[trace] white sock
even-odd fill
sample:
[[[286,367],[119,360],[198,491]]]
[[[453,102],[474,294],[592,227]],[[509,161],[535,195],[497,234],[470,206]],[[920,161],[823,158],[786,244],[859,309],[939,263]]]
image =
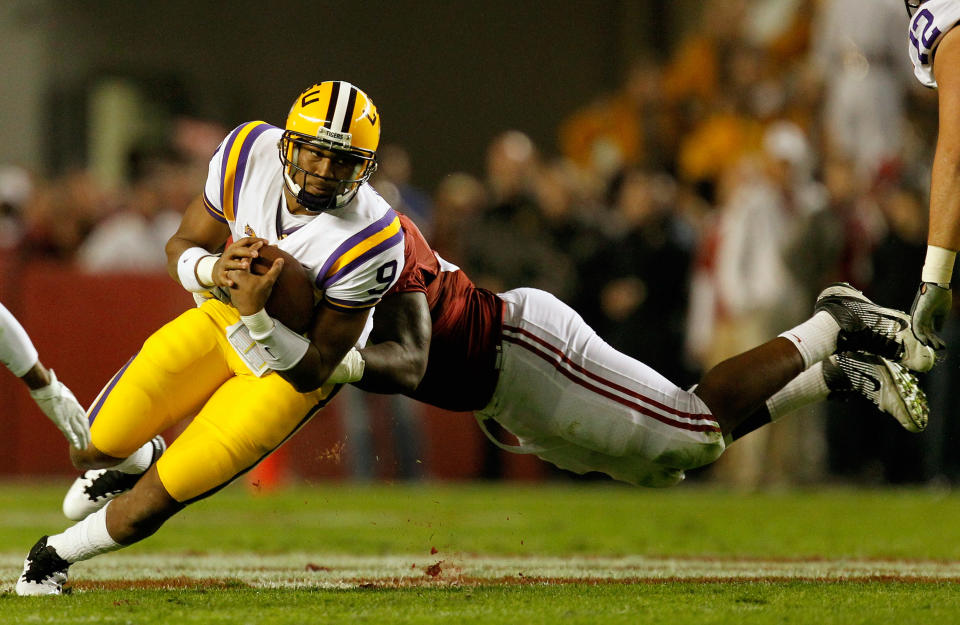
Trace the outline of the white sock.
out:
[[[824,359],[835,352],[840,328],[838,324],[830,314],[824,311],[820,311],[811,318],[799,325],[779,335],[791,341],[798,349],[803,359],[805,368]]]
[[[55,549],[58,555],[69,563],[85,560],[100,554],[117,550],[123,547],[109,535],[106,525],[106,512],[109,507],[109,503],[105,507],[91,514],[83,520],[59,534],[53,535],[48,538],[47,544]]]
[[[151,439],[146,443],[121,462],[111,468],[124,473],[135,474],[144,473],[149,467],[152,460],[154,447]]]
[[[776,421],[780,418],[806,405],[826,399],[829,392],[823,374],[823,362],[816,362],[813,366],[801,373],[765,402],[772,421]]]

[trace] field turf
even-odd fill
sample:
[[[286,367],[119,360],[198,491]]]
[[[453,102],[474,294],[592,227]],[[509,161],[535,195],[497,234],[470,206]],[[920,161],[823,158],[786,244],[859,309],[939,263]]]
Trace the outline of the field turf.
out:
[[[733,493],[688,484],[669,490],[638,489],[607,483],[552,482],[523,486],[491,484],[363,486],[322,483],[263,494],[240,483],[187,509],[144,543],[71,567],[69,596],[21,599],[11,591],[26,551],[41,534],[58,532],[68,525],[58,509],[66,484],[0,484],[0,623],[520,623],[524,625],[564,623],[838,623],[960,623],[960,496],[941,490],[863,490],[830,488],[769,493]]]

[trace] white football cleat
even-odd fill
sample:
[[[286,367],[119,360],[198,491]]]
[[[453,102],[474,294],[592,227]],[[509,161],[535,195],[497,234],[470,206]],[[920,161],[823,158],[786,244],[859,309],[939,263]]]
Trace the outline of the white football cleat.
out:
[[[88,515],[100,509],[113,499],[132,488],[146,471],[139,473],[127,473],[112,469],[97,469],[86,471],[73,482],[65,496],[62,505],[63,512],[68,519],[78,521],[85,519]],[[151,440],[153,447],[153,455],[149,466],[155,464],[166,448],[164,439],[158,435]]]
[[[15,588],[17,595],[24,596],[55,595],[62,594],[64,584],[67,580],[67,572],[70,564],[58,555],[55,549],[47,544],[48,536],[43,536],[31,549],[25,561],[23,570],[17,581]]]
[[[837,321],[841,329],[837,342],[837,352],[865,352],[878,355],[898,363],[914,371],[927,372],[935,365],[935,353],[932,348],[921,343],[912,332],[911,318],[907,313],[875,304],[858,290],[847,283],[836,283],[829,286],[820,293],[816,301],[815,312],[825,311]]]
[[[894,417],[909,432],[921,432],[926,428],[929,415],[927,399],[916,377],[903,366],[881,357],[864,353],[844,353],[831,356],[823,362],[823,375],[830,393],[829,397],[859,396],[868,400],[882,411]]]

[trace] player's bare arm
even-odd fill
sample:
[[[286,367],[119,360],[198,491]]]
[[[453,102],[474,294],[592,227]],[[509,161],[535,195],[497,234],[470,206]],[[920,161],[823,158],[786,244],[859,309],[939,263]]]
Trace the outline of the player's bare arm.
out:
[[[951,283],[956,253],[960,246],[960,118],[960,29],[954,28],[945,34],[936,49],[933,64],[933,72],[939,89],[939,125],[937,145],[932,168],[927,253],[921,276],[921,281],[911,309],[913,332],[923,343],[937,349],[945,348],[945,341],[939,336],[952,305]]]
[[[932,168],[930,210],[930,223],[928,244],[954,251],[960,250],[960,29],[954,27],[945,35],[937,48],[934,60],[934,74],[938,84],[939,100],[939,125],[937,145]]]
[[[363,390],[380,393],[411,393],[419,386],[427,367],[432,329],[431,317],[427,300],[423,292],[410,292],[386,296],[377,306],[372,331],[367,346],[359,351],[364,361],[363,377],[353,384]]]
[[[276,335],[277,347],[271,350],[282,360],[281,368],[273,367],[278,374],[289,382],[300,392],[309,392],[322,386],[336,366],[356,343],[365,325],[369,310],[343,311],[322,305],[318,307],[307,338],[303,338],[268,316],[264,320],[264,309],[274,284],[279,277],[283,266],[283,258],[274,261],[269,270],[264,275],[257,275],[248,271],[230,270],[230,277],[235,285],[231,290],[231,300],[251,330],[251,336],[263,344],[259,337],[261,332],[269,332]],[[258,332],[257,323],[265,323],[273,326]],[[289,351],[290,355],[278,353],[277,349]]]

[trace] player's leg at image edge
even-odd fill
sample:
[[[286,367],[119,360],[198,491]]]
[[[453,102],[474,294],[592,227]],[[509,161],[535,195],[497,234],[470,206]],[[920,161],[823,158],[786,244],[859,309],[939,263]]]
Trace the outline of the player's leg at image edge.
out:
[[[156,462],[166,449],[164,438],[158,435],[149,441],[119,464],[109,469],[96,469],[88,470],[75,480],[64,497],[62,507],[64,514],[68,519],[78,521],[84,519],[90,514],[100,509],[117,496],[131,489],[145,472]]]

